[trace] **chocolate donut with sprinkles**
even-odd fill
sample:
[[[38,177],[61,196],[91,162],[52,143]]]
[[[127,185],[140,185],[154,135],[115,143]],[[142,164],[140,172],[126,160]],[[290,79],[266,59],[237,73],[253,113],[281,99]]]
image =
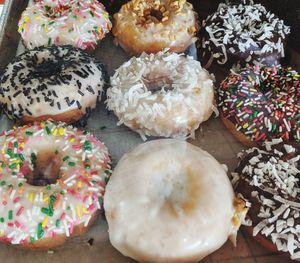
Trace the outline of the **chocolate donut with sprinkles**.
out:
[[[96,48],[97,42],[104,38],[106,34],[110,31],[112,25],[109,19],[109,14],[105,11],[105,7],[101,3],[96,0],[36,0],[35,3],[29,5],[23,13],[18,25],[18,31],[21,35],[24,44],[27,48],[31,49],[35,47],[55,44],[58,45],[66,45],[68,44],[81,49],[87,49],[91,50]]]
[[[62,244],[69,237],[84,233],[96,218],[97,214],[102,207],[102,199],[105,187],[110,175],[110,158],[106,146],[94,136],[65,124],[48,121],[16,128],[3,133],[0,137],[0,226],[0,241],[28,248],[46,249]]]
[[[218,90],[217,102],[220,110],[220,115],[224,124],[239,141],[248,146],[255,146],[267,140],[271,140],[275,138],[281,138],[285,141],[300,141],[300,77],[298,73],[290,68],[284,68],[279,66],[269,67],[264,67],[254,66],[242,70],[238,73],[232,72],[221,84]]]
[[[284,46],[285,40],[290,31],[289,27],[285,25],[283,21],[270,12],[267,11],[265,7],[260,4],[256,4],[251,0],[245,0],[241,1],[232,1],[228,3],[220,3],[218,10],[209,16],[203,21],[202,28],[200,32],[200,37],[199,54],[201,57],[201,62],[205,68],[209,68],[212,63],[230,68],[234,66],[244,67],[248,64],[256,64],[258,63],[270,66],[274,64],[278,64],[281,57],[284,57]]]
[[[283,252],[295,260],[300,260],[300,198],[299,194],[300,162],[300,142],[288,143],[282,143],[282,139],[276,139],[260,148],[253,148],[240,155],[242,159],[236,171],[233,175],[233,183],[239,196],[248,200],[251,206],[248,212],[249,219],[246,229],[259,243],[274,252]]]
[[[95,107],[108,80],[107,73],[103,65],[98,61],[82,51],[69,46],[51,46],[49,47],[40,47],[25,52],[16,58],[6,67],[5,71],[0,80],[0,101],[6,114],[11,118],[18,119],[25,123],[44,120],[50,118],[57,121],[61,121],[71,123],[79,120],[83,117],[87,117]]]

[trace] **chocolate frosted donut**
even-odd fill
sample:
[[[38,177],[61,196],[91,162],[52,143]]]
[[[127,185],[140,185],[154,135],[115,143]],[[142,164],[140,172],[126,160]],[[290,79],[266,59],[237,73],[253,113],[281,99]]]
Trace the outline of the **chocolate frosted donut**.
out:
[[[266,140],[271,140],[274,138],[281,138],[286,141],[293,140],[300,140],[300,81],[299,74],[293,70],[280,67],[260,67],[256,66],[247,68],[237,73],[232,72],[221,84],[218,90],[217,102],[220,110],[221,117],[225,125],[239,141],[248,146],[253,146]]]
[[[42,47],[27,51],[14,59],[14,61],[8,65],[0,80],[0,101],[6,114],[11,118],[21,119],[24,122],[30,122],[36,120],[44,120],[49,118],[70,123],[76,121],[89,114],[96,105],[97,100],[102,91],[105,84],[107,74],[102,64],[82,51],[76,49],[69,46],[52,46],[47,48]]]
[[[283,22],[273,14],[269,12],[260,4],[255,4],[251,1],[244,0],[238,4],[234,2],[228,4],[222,3],[219,6],[217,11],[209,16],[203,22],[202,29],[200,33],[201,42],[200,47],[200,54],[202,63],[206,68],[210,66],[213,61],[220,65],[226,64],[230,67],[236,63],[243,67],[247,64],[260,63],[267,65],[277,64],[279,59],[284,56],[284,42],[286,37],[289,32],[289,27],[285,26]]]
[[[300,185],[299,181],[300,177],[300,143],[296,142],[292,144],[281,143],[277,144],[281,140],[277,140],[267,144],[262,148],[253,148],[246,151],[233,177],[233,183],[236,184],[236,192],[241,193],[244,198],[250,201],[251,205],[248,215],[253,225],[247,229],[254,237],[258,241],[270,250],[277,251],[288,252],[292,259],[300,259],[300,200],[299,191]]]

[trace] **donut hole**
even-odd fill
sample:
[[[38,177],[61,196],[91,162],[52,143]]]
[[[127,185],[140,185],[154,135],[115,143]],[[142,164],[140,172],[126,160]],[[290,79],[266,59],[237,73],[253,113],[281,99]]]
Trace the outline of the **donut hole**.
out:
[[[160,68],[161,67],[154,67],[144,73],[143,78],[144,85],[145,85],[147,89],[153,93],[163,90],[167,91],[172,90],[174,89],[173,85],[173,81],[170,77],[172,74],[169,70]]]
[[[60,168],[62,163],[62,159],[60,155],[54,152],[52,152],[48,150],[42,150],[44,151],[39,151],[37,155],[33,154],[31,155],[31,159],[33,167],[33,171],[28,171],[26,174],[26,171],[24,175],[26,179],[28,184],[35,186],[44,186],[52,184],[55,184],[60,177]]]
[[[171,90],[173,90],[172,82],[171,78],[170,80],[167,76],[158,76],[160,77],[152,78],[144,78],[144,83],[148,90],[152,92],[153,93],[157,92],[163,89],[166,91]]]
[[[41,61],[34,61],[31,65],[27,65],[27,66],[36,68],[35,69],[35,70],[29,73],[31,75],[28,77],[33,78],[49,78],[52,76],[56,76],[61,74],[59,74],[61,71],[61,65],[58,63],[54,63],[53,61],[47,60],[43,60]]]
[[[149,10],[149,16],[151,16],[151,18],[154,18],[154,21],[156,18],[157,22],[161,22],[163,18],[164,17],[162,12],[158,9],[155,9],[153,8]]]

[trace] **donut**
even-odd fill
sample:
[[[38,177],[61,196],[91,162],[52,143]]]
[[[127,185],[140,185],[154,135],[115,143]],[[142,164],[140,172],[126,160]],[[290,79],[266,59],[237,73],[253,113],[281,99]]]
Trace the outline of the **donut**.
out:
[[[248,146],[256,146],[267,140],[270,141],[276,138],[281,138],[286,141],[300,141],[300,78],[299,74],[290,68],[276,67],[262,67],[256,66],[246,68],[237,73],[232,72],[221,84],[218,90],[217,103],[219,107],[222,121],[229,130],[239,141]]]
[[[61,121],[69,123],[77,121],[89,115],[92,109],[96,107],[96,103],[101,94],[106,83],[107,74],[103,65],[82,51],[69,46],[53,46],[47,47],[39,47],[25,52],[14,59],[6,68],[4,73],[0,79],[0,101],[6,114],[11,118],[18,119],[25,123],[44,120],[50,118],[57,121]]]
[[[300,163],[300,142],[286,143],[280,139],[276,139],[258,148],[252,148],[241,154],[241,161],[233,176],[233,182],[237,193],[250,202],[251,206],[248,213],[250,224],[247,230],[259,243],[274,252],[282,252],[288,255],[293,259],[300,260],[300,236],[299,229],[300,219],[299,215],[300,201],[299,191]]]
[[[22,14],[18,24],[18,31],[21,35],[24,45],[29,49],[41,46],[58,45],[72,45],[77,48],[84,49],[95,49],[97,45],[97,42],[104,38],[106,34],[110,31],[112,25],[109,19],[109,16],[102,4],[96,0],[39,0],[28,6]]]
[[[210,154],[184,141],[172,139],[161,139],[143,143],[123,156],[113,171],[111,178],[107,185],[104,200],[104,207],[109,229],[109,236],[111,244],[124,255],[132,258],[140,262],[197,262],[223,245],[229,236],[234,243],[240,225],[246,213],[245,203],[241,199],[236,199],[230,182],[223,166],[216,161]]]
[[[110,159],[106,146],[94,136],[65,124],[46,121],[20,127],[4,132],[0,137],[0,226],[0,241],[6,243],[32,249],[46,249],[60,245],[65,242],[67,238],[84,233],[96,218],[97,214],[102,207],[104,189],[110,175]]]
[[[285,40],[290,31],[289,27],[285,25],[283,21],[273,14],[267,11],[265,7],[260,4],[254,4],[252,0],[245,0],[241,1],[235,1],[220,4],[217,11],[208,16],[203,22],[200,34],[199,54],[202,65],[207,69],[213,64],[228,68],[235,67],[244,67],[248,64],[263,64],[269,66],[279,63],[280,58],[284,56],[284,46]]]
[[[183,52],[192,44],[196,41],[195,35],[198,29],[197,15],[193,10],[193,6],[185,0],[159,0],[155,1],[151,0],[132,0],[122,6],[119,12],[114,15],[114,26],[112,32],[115,37],[115,41],[127,52],[132,55],[139,55],[144,52],[149,53],[156,53],[167,48],[174,52]]]
[[[165,52],[160,52],[156,54],[149,54],[144,53],[138,58],[134,57],[119,67],[111,78],[111,86],[107,91],[107,98],[106,102],[109,110],[113,110],[119,119],[118,125],[124,124],[140,134],[145,139],[145,135],[171,137],[186,137],[189,135],[193,137],[195,131],[201,123],[209,118],[214,108],[213,102],[214,98],[213,85],[213,77],[205,70],[201,66],[199,62],[192,59],[181,54]]]

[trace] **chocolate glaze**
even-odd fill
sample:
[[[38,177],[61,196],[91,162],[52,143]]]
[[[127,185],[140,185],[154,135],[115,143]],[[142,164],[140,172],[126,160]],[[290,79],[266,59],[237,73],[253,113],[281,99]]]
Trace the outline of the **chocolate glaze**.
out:
[[[236,129],[241,132],[252,141],[260,143],[266,140],[271,140],[274,138],[281,138],[285,140],[300,140],[300,78],[296,71],[280,67],[267,68],[269,67],[249,67],[237,73],[231,73],[221,84],[218,90],[217,102],[223,116],[237,126]]]
[[[258,234],[277,245],[279,251],[287,252],[289,247],[289,252],[296,253],[300,252],[300,230],[296,225],[300,225],[300,193],[296,191],[300,188],[300,142],[296,142],[292,144],[287,144],[281,143],[260,148],[253,148],[244,153],[236,171],[238,180],[235,188],[236,192],[240,193],[251,203],[251,207],[247,213],[250,218],[255,231],[259,233],[252,234]],[[289,235],[293,236],[293,243],[295,247],[292,252],[288,244]],[[298,207],[293,206],[293,203],[285,206],[283,200],[294,202],[299,205]],[[262,176],[261,170],[266,169]],[[263,227],[257,227],[260,223]],[[270,168],[265,168],[270,164]],[[299,254],[296,258],[300,258]]]
[[[200,59],[203,65],[208,68],[212,62],[222,65],[224,64],[229,68],[236,64],[243,68],[246,64],[260,63],[266,65],[278,64],[278,60],[283,56],[283,42],[289,30],[276,16],[267,12],[265,8],[250,1],[242,0],[244,1],[232,1],[227,5],[223,4],[219,6],[218,11],[207,17],[203,22],[199,35],[200,41],[198,44]],[[272,28],[272,35],[263,35],[262,24],[265,23],[263,27],[268,27]],[[236,29],[236,25],[242,25],[243,37]],[[209,34],[209,27],[214,33]],[[226,26],[232,26],[232,31]],[[271,47],[269,43],[277,44]],[[224,54],[226,49],[227,57]],[[230,24],[236,21],[236,24]],[[229,25],[227,21],[231,21]],[[244,21],[252,21],[250,23]],[[252,12],[248,10],[251,8]],[[213,39],[211,34],[213,34]]]

